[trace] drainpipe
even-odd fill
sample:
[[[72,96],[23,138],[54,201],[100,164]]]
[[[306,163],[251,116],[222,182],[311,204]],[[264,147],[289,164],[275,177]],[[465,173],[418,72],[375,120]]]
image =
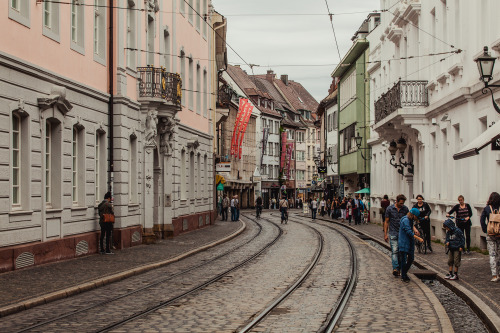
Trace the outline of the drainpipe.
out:
[[[114,40],[113,36],[114,32],[113,27],[114,22],[113,21],[113,0],[109,0],[109,32],[108,55],[109,58],[108,63],[108,69],[109,91],[110,95],[108,105],[108,125],[109,129],[108,144],[108,153],[109,157],[108,162],[108,189],[111,193],[113,199],[113,159],[114,161],[113,153],[114,149],[113,144],[113,111],[114,95],[113,97],[114,87],[113,80],[114,60],[113,55],[114,57]]]

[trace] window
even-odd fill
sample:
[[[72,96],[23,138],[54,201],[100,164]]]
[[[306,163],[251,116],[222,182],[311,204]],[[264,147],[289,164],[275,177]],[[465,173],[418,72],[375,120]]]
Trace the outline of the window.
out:
[[[180,13],[184,15],[186,10],[186,7],[185,0],[179,0],[180,2]]]
[[[273,143],[268,143],[268,154],[269,156],[273,156]]]
[[[196,186],[197,198],[201,198],[202,189],[201,174],[201,156],[199,153],[197,156],[197,175],[196,179],[197,181]]]
[[[189,110],[194,111],[194,106],[193,108],[194,100],[194,88],[193,90],[194,84],[194,68],[193,59],[191,55],[189,58],[189,62],[188,67],[189,65],[189,70],[188,74],[189,76],[188,81],[189,79],[188,85],[188,89],[189,89],[188,93],[189,99],[188,104],[189,102]]]
[[[170,35],[169,33],[165,28],[164,33],[164,46],[163,50],[164,52],[163,58],[164,66],[167,72],[170,72]]]
[[[355,124],[352,124],[340,132],[340,149],[341,155],[349,154],[350,153],[356,151],[355,136]]]
[[[208,70],[204,69],[203,74],[203,90],[202,94],[203,104],[203,111],[204,117],[207,117],[208,115],[207,101],[208,97],[208,88],[207,71]]]
[[[191,199],[195,199],[195,172],[195,161],[194,152],[192,152],[190,153],[189,164],[189,179],[188,179],[190,187],[189,188],[190,194],[189,192],[190,196]]]
[[[298,180],[302,180],[306,179],[304,177],[304,170],[297,170],[296,173],[296,179]]]
[[[43,35],[57,42],[61,41],[60,40],[59,31],[59,3],[51,2],[43,2]]]
[[[76,127],[74,127],[73,130],[72,153],[72,197],[73,205],[77,204],[78,200],[78,131]]]
[[[30,26],[30,5],[31,1],[19,0],[10,0],[9,13],[9,18],[29,28]]]
[[[208,158],[206,154],[204,157],[204,164],[203,162],[204,169],[203,173],[204,183],[203,181],[204,187],[204,192],[208,193],[209,191],[209,189],[208,184],[209,186],[208,179]]]
[[[29,118],[16,112],[12,114],[12,129],[11,136],[12,140],[11,149],[11,158],[12,162],[11,166],[11,203],[13,209],[21,209],[28,210],[30,202],[30,174],[29,176],[30,169],[29,156],[30,158],[29,135]]]
[[[84,52],[84,7],[83,7],[77,3],[77,0],[72,0],[71,9],[71,48],[83,54]]]
[[[183,50],[181,50],[180,57],[180,73],[183,86],[185,83],[185,54]],[[185,95],[186,95],[183,91],[181,98],[182,105],[186,106],[186,100]]]
[[[180,184],[181,200],[186,200],[186,182],[188,181],[186,178],[186,154],[184,150],[181,153],[181,177]]]
[[[279,121],[275,121],[274,124],[275,122],[275,133],[278,134],[279,134]]]
[[[137,149],[137,138],[134,134],[129,137],[130,146],[129,147],[129,203],[138,203],[138,192],[137,181],[138,183],[137,174],[137,158],[138,154]]]
[[[188,20],[192,25],[193,23],[193,0],[188,0]]]
[[[201,68],[199,63],[197,64],[196,73],[196,110],[197,114],[201,114]]]
[[[61,206],[62,191],[61,162],[61,149],[62,135],[61,124],[56,118],[50,118],[46,120],[44,138],[45,145],[44,158],[45,166],[44,170],[45,174],[45,202],[48,208],[60,208]]]
[[[202,0],[196,0],[196,10],[198,14],[194,14],[196,15],[196,28],[199,32],[200,31],[201,25],[200,14],[201,16],[201,7],[200,9],[201,4],[200,1]],[[200,15],[198,15],[199,13]]]
[[[305,161],[305,151],[297,151],[297,161]]]
[[[356,70],[353,70],[345,80],[340,83],[340,90],[345,92],[340,96],[340,105],[341,109],[343,108],[352,101],[356,99]]]
[[[202,22],[202,24],[203,36],[206,37],[207,35],[207,23],[205,22],[207,18],[207,0],[203,0],[203,7],[202,9],[204,22]]]
[[[152,15],[148,15],[147,34],[147,64],[153,66],[154,66],[155,48],[155,21],[153,16]]]
[[[105,192],[106,176],[106,159],[105,132],[97,130],[95,134],[95,196],[95,203],[99,203]]]
[[[105,26],[106,14],[106,8],[104,0],[94,0],[94,19],[93,46],[94,60],[104,65],[106,65],[105,57],[106,53],[106,30]]]
[[[127,66],[135,71],[136,65],[136,58],[137,54],[136,51],[130,49],[136,49],[136,12],[135,7],[130,5],[130,2],[128,2],[127,15],[127,20],[126,43],[127,49],[126,53],[127,61]]]

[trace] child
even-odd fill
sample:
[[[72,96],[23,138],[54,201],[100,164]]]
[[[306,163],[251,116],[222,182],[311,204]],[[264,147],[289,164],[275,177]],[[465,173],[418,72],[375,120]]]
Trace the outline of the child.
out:
[[[460,267],[461,259],[461,253],[465,245],[465,239],[463,234],[461,230],[457,228],[452,220],[449,219],[444,222],[444,227],[446,230],[446,237],[445,244],[448,248],[448,259],[449,273],[444,277],[447,279],[454,280],[458,280],[458,268]],[[453,271],[453,266],[455,267],[454,272]]]

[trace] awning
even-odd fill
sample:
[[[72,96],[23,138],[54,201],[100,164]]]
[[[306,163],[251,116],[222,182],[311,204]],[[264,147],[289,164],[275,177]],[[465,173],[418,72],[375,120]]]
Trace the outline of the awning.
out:
[[[473,140],[457,153],[453,155],[454,160],[457,160],[473,156],[478,155],[480,150],[487,146],[494,141],[500,137],[500,121],[497,121],[494,125],[490,127],[479,136]]]
[[[364,194],[368,194],[370,193],[370,189],[369,188],[365,188],[361,190],[360,190],[354,193]]]

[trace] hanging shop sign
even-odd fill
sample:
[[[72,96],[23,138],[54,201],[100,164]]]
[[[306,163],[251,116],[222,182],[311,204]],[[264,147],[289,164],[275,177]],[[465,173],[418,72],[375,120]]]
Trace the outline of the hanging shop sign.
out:
[[[231,145],[231,156],[236,155],[237,143],[237,136],[239,132],[240,131],[238,131],[243,112],[246,104],[248,103],[248,99],[246,99],[240,98],[238,111],[232,136]]]

